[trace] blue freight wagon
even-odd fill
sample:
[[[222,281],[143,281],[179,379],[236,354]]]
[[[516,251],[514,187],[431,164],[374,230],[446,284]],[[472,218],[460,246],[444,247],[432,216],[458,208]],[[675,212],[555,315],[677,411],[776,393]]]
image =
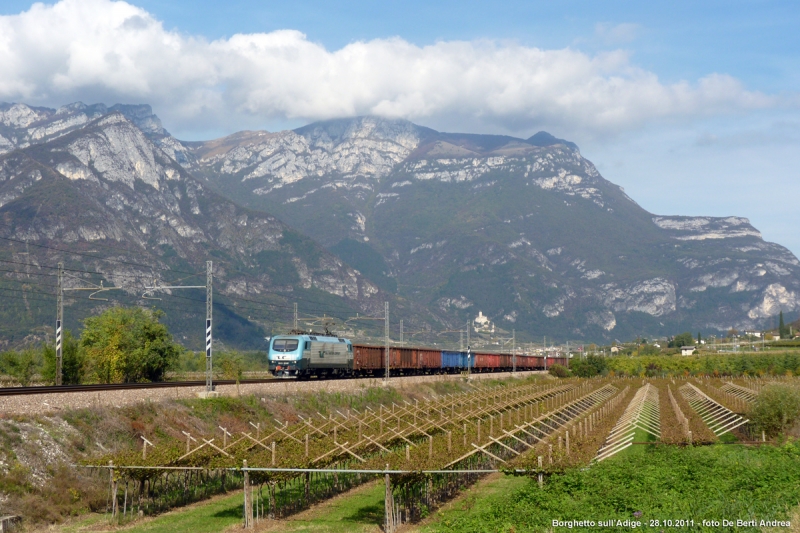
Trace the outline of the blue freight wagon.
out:
[[[466,351],[442,351],[442,367],[447,372],[454,372],[467,369],[468,365],[468,355]],[[475,368],[475,357],[474,352],[469,359],[469,365],[471,368]]]

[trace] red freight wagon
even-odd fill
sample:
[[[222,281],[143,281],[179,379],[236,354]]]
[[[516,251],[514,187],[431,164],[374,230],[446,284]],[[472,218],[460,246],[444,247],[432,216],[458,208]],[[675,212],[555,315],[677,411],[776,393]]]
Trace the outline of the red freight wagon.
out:
[[[376,370],[385,368],[384,364],[385,358],[384,353],[386,348],[377,346],[359,345],[353,344],[353,370]]]
[[[441,350],[435,350],[420,348],[418,351],[418,356],[419,368],[441,371]]]
[[[474,370],[480,372],[487,372],[496,371],[500,366],[500,354],[482,353],[476,353],[474,354],[475,360]]]
[[[557,364],[564,366],[566,366],[567,362],[566,358],[562,357],[549,357],[546,359],[547,363],[547,368],[549,369],[552,365]]]
[[[390,368],[395,369],[418,369],[418,356],[417,349],[413,348],[399,347],[390,347]]]
[[[519,370],[526,370],[531,369],[534,362],[532,356],[522,355],[516,355],[516,368]],[[513,355],[512,357],[512,367],[513,365]]]

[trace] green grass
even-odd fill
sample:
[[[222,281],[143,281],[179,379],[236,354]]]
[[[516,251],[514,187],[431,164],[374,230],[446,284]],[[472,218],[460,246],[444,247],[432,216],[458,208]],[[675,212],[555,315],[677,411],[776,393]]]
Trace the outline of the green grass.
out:
[[[158,516],[151,520],[138,524],[127,530],[132,532],[163,533],[217,533],[232,525],[242,523],[243,499],[242,493],[238,492],[229,496],[223,497]]]
[[[272,522],[270,531],[342,533],[357,532],[378,532],[384,520],[384,487],[382,483],[370,483],[322,503],[309,510],[283,520]],[[236,493],[173,511],[138,523],[122,526],[122,530],[133,533],[217,533],[242,524],[242,509],[243,501],[241,491]],[[61,526],[61,531],[73,533],[113,531],[118,530],[109,526],[104,515],[94,514]]]
[[[552,520],[640,520],[646,526],[652,519],[693,519],[695,524],[683,531],[758,531],[758,528],[706,528],[702,524],[703,519],[786,519],[800,501],[800,445],[790,444],[780,447],[748,448],[736,445],[722,445],[688,448],[657,446],[641,446],[643,452],[623,454],[586,469],[577,469],[550,478],[541,490],[534,480],[522,480],[517,488],[481,493],[472,508],[441,511],[423,530],[429,533],[441,532],[468,533],[511,531],[517,533],[552,530]],[[584,531],[616,531],[620,529],[595,527],[580,528]]]
[[[641,444],[633,444],[616,455],[642,455],[647,453],[652,446]],[[651,442],[656,443],[658,439],[646,431],[639,428],[637,428],[635,432],[633,442],[638,443]]]
[[[529,481],[527,477],[502,476],[493,476],[480,482],[464,492],[463,496],[437,511],[430,520],[430,525],[424,525],[419,529],[424,533],[430,533],[443,530],[441,526],[458,522],[469,516],[480,516],[486,513],[490,513],[495,506],[502,504],[508,496],[521,490],[528,485]]]
[[[108,525],[108,515],[98,514],[92,514],[59,526],[59,531],[78,533],[89,531],[97,533],[122,530],[127,532],[140,533],[217,533],[231,526],[242,523],[242,511],[243,499],[241,491],[212,500],[173,511],[153,518],[119,527]]]
[[[379,532],[384,519],[384,493],[385,489],[383,483],[377,482],[365,485],[322,504],[311,510],[289,518],[283,522],[277,530],[293,532],[314,532],[337,533],[364,532]]]

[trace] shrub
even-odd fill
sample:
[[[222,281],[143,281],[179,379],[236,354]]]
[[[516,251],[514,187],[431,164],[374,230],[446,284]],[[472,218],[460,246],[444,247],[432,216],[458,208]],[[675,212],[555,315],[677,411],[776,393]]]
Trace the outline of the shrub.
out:
[[[66,385],[73,384],[79,384],[84,381],[85,367],[85,353],[78,339],[74,338],[68,330],[65,330],[62,342],[62,383]],[[57,357],[55,345],[45,345],[43,349],[43,358],[42,377],[44,381],[55,384]]]
[[[800,417],[800,388],[784,384],[772,384],[763,389],[756,400],[749,416],[759,430],[763,431],[770,436],[775,436],[791,428]]]
[[[138,308],[113,307],[98,316],[87,318],[81,340],[81,344],[85,350],[87,366],[92,370],[94,380],[104,383],[162,381],[166,371],[173,367],[178,361],[183,348],[174,342],[166,327],[157,320],[164,314],[158,311],[153,312]]]
[[[591,377],[607,373],[608,368],[608,364],[606,359],[602,357],[590,355],[587,358],[576,361],[571,364],[571,369],[573,374],[580,377]]]
[[[559,378],[565,378],[570,376],[571,374],[570,370],[566,367],[562,365],[558,364],[553,364],[549,370],[550,375]]]
[[[668,347],[680,348],[683,346],[694,345],[694,338],[690,332],[684,332],[684,333],[677,335],[671,340],[669,342]]]
[[[28,349],[21,352],[9,351],[0,354],[0,373],[5,373],[13,377],[23,386],[29,385],[37,369],[37,355],[32,349]]]

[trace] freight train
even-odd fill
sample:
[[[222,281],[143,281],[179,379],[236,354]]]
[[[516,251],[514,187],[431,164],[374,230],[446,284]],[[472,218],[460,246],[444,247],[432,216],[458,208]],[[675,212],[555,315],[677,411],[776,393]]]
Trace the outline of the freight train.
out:
[[[304,334],[300,335],[279,335],[271,338],[268,352],[269,370],[274,376],[282,378],[339,377],[384,376],[386,369],[386,346],[377,346],[354,344],[348,339],[327,335]],[[389,364],[391,375],[459,373],[468,369],[472,372],[503,372],[517,370],[545,370],[556,364],[567,365],[566,357],[516,355],[516,366],[512,355],[479,351],[474,352],[452,351],[420,347],[390,347]]]

